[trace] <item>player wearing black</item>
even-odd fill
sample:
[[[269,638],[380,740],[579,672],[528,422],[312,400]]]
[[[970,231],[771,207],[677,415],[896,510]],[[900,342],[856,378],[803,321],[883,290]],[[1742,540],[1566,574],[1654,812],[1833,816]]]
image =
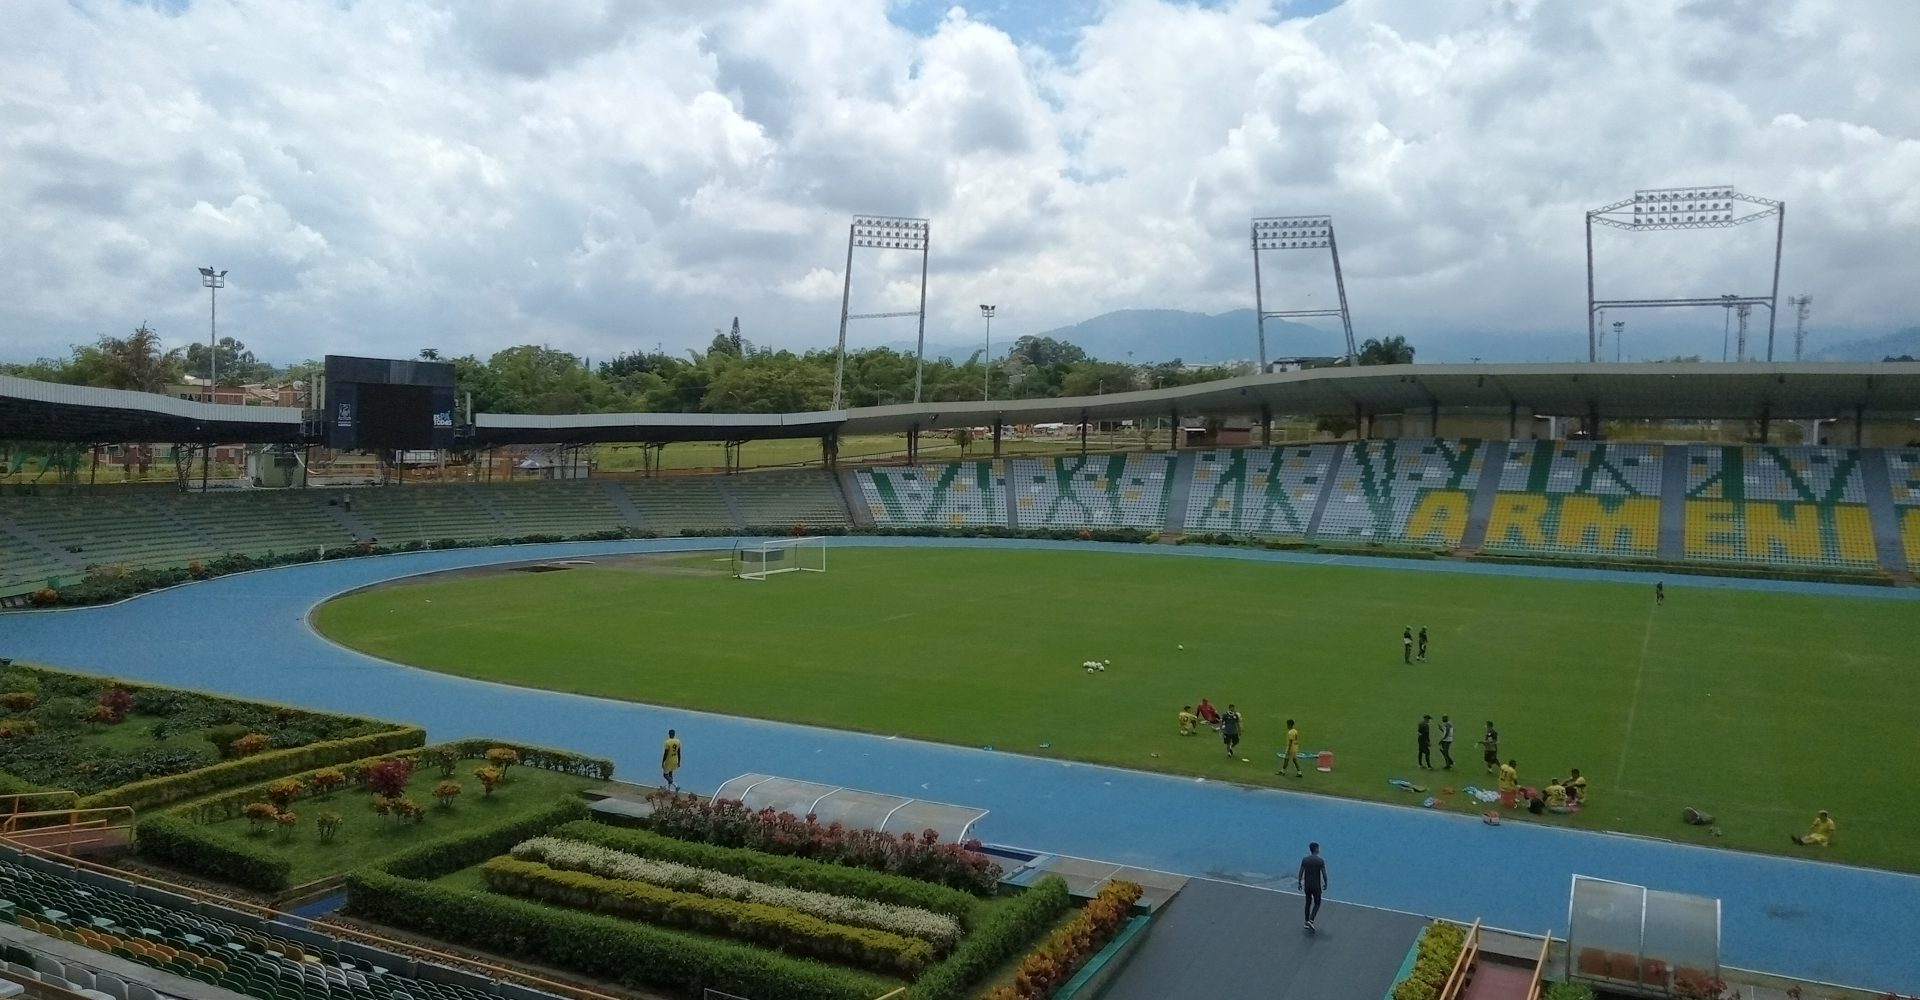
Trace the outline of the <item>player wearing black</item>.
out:
[[[1664,605],[1664,582],[1659,580],[1656,584],[1656,606]]]
[[[1431,714],[1423,715],[1417,726],[1417,766],[1427,769],[1432,769],[1430,745],[1431,731],[1430,733]]]
[[[1225,713],[1221,717],[1221,731],[1226,750],[1226,755],[1230,759],[1236,756],[1237,748],[1241,738],[1241,715],[1237,711],[1235,705],[1230,703]]]
[[[1417,660],[1420,662],[1425,662],[1428,654],[1428,632],[1427,627],[1423,626],[1419,631],[1417,639]]]
[[[1323,894],[1329,883],[1325,863],[1319,854],[1320,845],[1316,842],[1309,844],[1309,853],[1302,859],[1297,875],[1296,887],[1304,894],[1305,928],[1310,931],[1315,930],[1315,922],[1322,900]]]
[[[1499,737],[1493,723],[1489,720],[1482,738],[1483,757],[1486,767],[1487,773],[1491,774],[1495,773],[1499,765]]]

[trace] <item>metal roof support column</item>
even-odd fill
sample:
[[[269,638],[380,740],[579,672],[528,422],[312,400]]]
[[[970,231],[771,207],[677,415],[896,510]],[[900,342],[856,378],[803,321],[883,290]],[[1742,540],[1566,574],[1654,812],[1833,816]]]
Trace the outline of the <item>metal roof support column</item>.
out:
[[[917,423],[910,426],[907,433],[906,461],[909,465],[917,462],[917,458],[919,430],[919,426]]]
[[[1853,446],[1857,448],[1864,447],[1864,407],[1856,404],[1854,418],[1854,437]]]
[[[1178,410],[1175,406],[1171,411],[1169,446],[1169,451],[1176,451],[1180,445],[1181,435],[1180,415]]]
[[[1364,439],[1366,436],[1363,432],[1365,421],[1365,416],[1363,408],[1360,403],[1355,402],[1354,407],[1354,419],[1356,440]]]
[[[1760,443],[1764,445],[1769,443],[1770,431],[1770,402],[1763,401],[1761,405],[1760,420]]]
[[[1437,438],[1442,436],[1439,429],[1438,420],[1438,412],[1439,408],[1437,399],[1430,401],[1429,410],[1429,436]]]
[[[1518,407],[1517,402],[1510,402],[1509,407],[1509,423],[1508,440],[1517,440],[1517,421]]]
[[[1600,440],[1600,422],[1598,406],[1596,401],[1589,399],[1587,409],[1586,431],[1590,440]]]
[[[993,458],[1000,459],[1002,452],[1002,440],[1003,416],[995,413],[992,432],[993,448]]]
[[[821,439],[823,463],[828,470],[837,470],[838,434],[837,429],[824,433]]]
[[[1083,456],[1087,454],[1088,448],[1087,437],[1088,415],[1087,411],[1083,408],[1080,417],[1080,451]]]
[[[1263,403],[1261,407],[1262,437],[1262,447],[1270,447],[1272,443],[1272,413],[1270,404]]]

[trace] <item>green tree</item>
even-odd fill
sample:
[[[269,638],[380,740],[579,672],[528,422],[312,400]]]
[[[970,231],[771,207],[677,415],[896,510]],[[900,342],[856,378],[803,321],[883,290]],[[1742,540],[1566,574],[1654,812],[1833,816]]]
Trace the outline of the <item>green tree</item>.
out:
[[[1077,345],[1045,336],[1024,335],[1016,340],[1008,355],[1008,360],[1031,366],[1063,368],[1088,359],[1086,352]]]
[[[594,412],[607,395],[604,384],[585,368],[578,357],[570,353],[535,345],[521,345],[495,353],[487,364],[494,381],[494,395],[502,412],[552,414]]]
[[[707,388],[705,402],[708,412],[735,413],[785,413],[823,410],[831,403],[831,375],[791,354],[781,354],[729,365],[718,373]]]
[[[168,384],[180,381],[183,374],[179,351],[162,351],[158,334],[144,323],[124,338],[102,336],[90,352],[76,349],[76,359],[88,371],[86,385],[160,393]]]
[[[217,378],[220,385],[233,386],[266,381],[273,376],[273,366],[259,360],[245,344],[231,337],[221,337],[215,350],[211,350],[205,343],[190,342],[184,350],[183,365],[185,373],[200,378],[209,378],[209,358],[217,359]]]
[[[1415,350],[1402,335],[1383,339],[1369,338],[1362,343],[1358,355],[1358,365],[1371,365],[1412,364],[1414,360]]]
[[[1088,396],[1132,391],[1140,387],[1140,371],[1134,367],[1123,363],[1089,360],[1071,365],[1062,379],[1061,394],[1065,396]]]

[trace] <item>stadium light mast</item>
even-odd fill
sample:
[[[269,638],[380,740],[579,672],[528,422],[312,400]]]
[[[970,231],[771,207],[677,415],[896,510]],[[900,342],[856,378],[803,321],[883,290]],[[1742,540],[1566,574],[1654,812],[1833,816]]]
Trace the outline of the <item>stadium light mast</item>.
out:
[[[1795,297],[1790,297],[1788,301],[1796,310],[1796,322],[1794,346],[1794,356],[1796,363],[1802,359],[1805,336],[1805,324],[1810,315],[1812,299],[1810,295],[1803,295]]]
[[[983,366],[986,373],[983,379],[983,402],[990,401],[991,363],[991,322],[995,314],[996,306],[989,304],[981,304],[980,308],[985,324],[985,352],[983,356]]]
[[[1267,370],[1267,351],[1264,323],[1271,318],[1337,317],[1341,320],[1345,339],[1347,365],[1354,365],[1357,354],[1332,218],[1325,215],[1308,216],[1256,217],[1251,222],[1251,242],[1254,266],[1259,364],[1262,374]],[[1265,307],[1261,263],[1262,251],[1323,250],[1330,254],[1338,301],[1338,309],[1269,310]]]
[[[1731,184],[1689,187],[1638,190],[1631,196],[1585,213],[1587,305],[1590,362],[1598,361],[1597,339],[1598,313],[1608,308],[1654,308],[1723,305],[1728,308],[1761,305],[1769,309],[1768,360],[1772,361],[1780,266],[1783,251],[1785,202],[1739,193]],[[1776,219],[1776,235],[1770,291],[1765,295],[1733,295],[1652,299],[1597,299],[1595,293],[1593,230],[1595,224],[1635,232],[1732,228],[1770,217]]]
[[[216,270],[211,267],[199,267],[202,286],[210,290],[210,327],[209,356],[210,372],[208,381],[207,402],[214,402],[214,388],[217,381],[217,291],[224,287],[227,270]]]
[[[921,400],[924,357],[924,337],[929,235],[928,219],[871,215],[854,215],[849,228],[842,306],[837,344],[832,410],[842,409],[847,325],[849,320],[916,316],[918,320],[914,390],[914,403]],[[918,251],[922,257],[918,309],[912,310],[849,314],[853,252],[856,247],[886,250]]]

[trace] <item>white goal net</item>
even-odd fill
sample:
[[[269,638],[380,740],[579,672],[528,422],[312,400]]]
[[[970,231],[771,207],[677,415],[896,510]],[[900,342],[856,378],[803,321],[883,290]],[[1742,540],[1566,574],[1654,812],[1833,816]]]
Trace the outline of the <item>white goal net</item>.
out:
[[[743,579],[763,580],[771,576],[791,572],[826,572],[825,538],[816,536],[741,543],[734,548],[732,561],[733,577]]]

